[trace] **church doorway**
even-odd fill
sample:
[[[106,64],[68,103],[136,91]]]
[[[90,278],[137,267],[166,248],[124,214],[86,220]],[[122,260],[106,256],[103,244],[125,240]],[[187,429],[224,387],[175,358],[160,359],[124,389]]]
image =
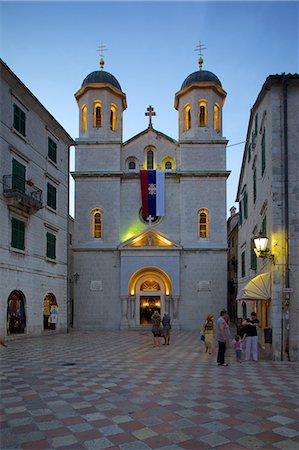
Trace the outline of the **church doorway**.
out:
[[[47,293],[45,297],[44,296],[43,307],[43,329],[46,330],[56,330],[57,319],[58,311],[58,306],[55,295],[51,293]]]
[[[8,299],[7,306],[7,335],[16,334],[25,334],[26,322],[25,297],[23,293],[19,290],[15,290],[11,292],[11,293]]]
[[[161,305],[160,296],[140,296],[140,325],[147,325],[151,324],[151,318],[154,312],[158,311],[161,316]]]

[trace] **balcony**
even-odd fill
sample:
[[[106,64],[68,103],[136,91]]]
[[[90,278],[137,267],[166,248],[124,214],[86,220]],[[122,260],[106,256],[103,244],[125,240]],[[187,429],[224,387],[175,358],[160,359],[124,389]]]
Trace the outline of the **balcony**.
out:
[[[13,175],[3,175],[3,193],[9,207],[13,206],[14,207],[28,214],[34,214],[43,207],[42,198],[42,192],[39,188],[35,187],[31,181],[27,181],[23,178]]]

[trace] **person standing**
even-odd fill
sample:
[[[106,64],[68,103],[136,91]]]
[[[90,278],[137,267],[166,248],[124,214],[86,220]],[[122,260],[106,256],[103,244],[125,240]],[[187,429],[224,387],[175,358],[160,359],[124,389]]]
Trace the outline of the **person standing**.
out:
[[[154,338],[154,347],[156,346],[160,346],[161,328],[161,317],[158,311],[155,311],[151,317],[152,325],[152,331]]]
[[[240,336],[238,335],[236,335],[233,341],[234,349],[235,349],[236,361],[240,363],[242,362],[242,341]]]
[[[251,347],[252,349],[253,362],[258,360],[258,343],[257,326],[259,323],[259,321],[255,312],[252,312],[250,317],[251,318],[246,320],[243,324],[245,327],[244,333],[246,337],[245,340],[246,345],[245,356],[245,360],[248,361],[250,360],[251,352]]]
[[[227,333],[228,325],[224,317],[226,315],[227,311],[223,309],[224,310],[221,310],[219,318],[217,319],[216,330],[216,338],[218,342],[218,347],[217,362],[219,366],[227,366],[229,365],[225,363],[225,356],[227,337]]]
[[[169,315],[166,313],[164,313],[162,320],[163,331],[162,332],[164,338],[164,342],[163,345],[169,345],[170,341],[170,331],[171,327],[170,320],[171,320]]]
[[[215,335],[215,328],[214,317],[212,314],[208,314],[206,320],[202,325],[201,333],[205,338],[204,342],[206,351],[210,354],[212,353],[212,348]]]

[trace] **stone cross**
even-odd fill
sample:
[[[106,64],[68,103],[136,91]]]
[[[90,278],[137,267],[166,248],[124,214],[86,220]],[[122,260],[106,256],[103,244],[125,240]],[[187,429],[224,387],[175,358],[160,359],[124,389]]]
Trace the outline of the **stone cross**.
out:
[[[145,116],[149,116],[149,127],[152,127],[152,116],[156,116],[156,112],[155,112],[153,107],[151,105],[147,108],[147,112],[145,112]]]
[[[151,227],[152,221],[154,218],[154,217],[150,215],[147,217],[148,221],[149,227]]]

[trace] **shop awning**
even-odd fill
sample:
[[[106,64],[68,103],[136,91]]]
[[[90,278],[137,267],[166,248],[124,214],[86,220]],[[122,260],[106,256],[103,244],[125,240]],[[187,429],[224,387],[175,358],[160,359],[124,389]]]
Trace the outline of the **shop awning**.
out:
[[[265,273],[257,276],[248,282],[243,289],[240,290],[237,295],[237,300],[271,300],[270,289],[270,273]]]

